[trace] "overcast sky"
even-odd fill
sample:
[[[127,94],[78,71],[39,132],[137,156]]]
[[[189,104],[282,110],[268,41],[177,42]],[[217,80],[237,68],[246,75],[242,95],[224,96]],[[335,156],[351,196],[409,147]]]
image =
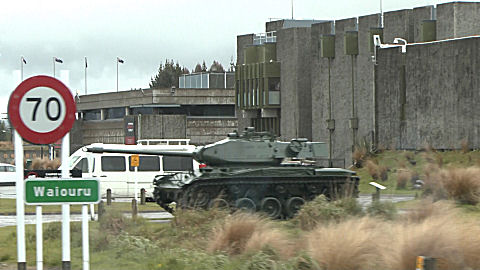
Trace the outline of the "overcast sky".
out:
[[[126,61],[119,66],[119,91],[135,88],[147,88],[151,77],[155,75],[159,66],[167,57],[192,70],[196,63],[201,63],[205,60],[208,67],[214,60],[218,60],[224,67],[228,67],[233,56],[235,62],[236,42],[236,35],[252,33],[260,33],[265,31],[265,22],[273,18],[291,18],[291,0],[243,0],[239,1],[227,0],[178,0],[174,1],[158,0],[84,0],[80,1],[64,0],[4,0],[0,9],[0,102],[0,112],[6,112],[6,106],[2,106],[19,82],[20,57],[24,56],[27,62],[24,66],[24,78],[42,74],[53,75],[53,56],[64,60],[63,64],[56,63],[56,75],[67,83],[74,95],[77,91],[81,95],[85,93],[84,69],[84,57],[88,57],[87,82],[88,94],[116,91],[116,56]],[[380,9],[380,0],[337,0],[333,1],[309,0],[293,0],[294,19],[340,19],[377,13]],[[383,11],[387,11],[443,3],[449,1],[425,0],[382,0]]]

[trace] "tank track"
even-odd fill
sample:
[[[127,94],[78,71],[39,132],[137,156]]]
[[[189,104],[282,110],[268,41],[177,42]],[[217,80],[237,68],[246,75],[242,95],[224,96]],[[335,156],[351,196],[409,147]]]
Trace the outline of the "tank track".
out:
[[[174,200],[180,208],[198,208],[207,209],[215,206],[233,209],[245,209],[253,212],[260,211],[265,212],[269,217],[276,218],[288,218],[292,217],[305,201],[313,200],[316,196],[323,194],[330,199],[334,199],[343,196],[358,196],[358,177],[336,176],[331,176],[289,177],[244,177],[236,179],[228,178],[202,179],[184,187],[176,193],[169,193],[163,192],[159,189],[156,189],[155,195],[158,204],[168,211],[174,211],[167,205]]]

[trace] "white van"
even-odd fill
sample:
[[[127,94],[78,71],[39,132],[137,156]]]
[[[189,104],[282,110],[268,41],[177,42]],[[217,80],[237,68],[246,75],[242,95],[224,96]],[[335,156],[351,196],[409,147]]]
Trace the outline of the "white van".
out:
[[[147,198],[153,198],[153,181],[155,176],[180,172],[199,171],[199,163],[190,157],[165,156],[157,155],[140,155],[140,159],[139,166],[136,173],[135,168],[130,166],[131,154],[103,153],[94,153],[86,152],[82,147],[70,156],[70,164],[69,169],[78,169],[82,171],[82,177],[86,178],[90,177],[99,179],[102,198],[106,196],[107,189],[110,189],[114,198],[123,197],[134,197],[135,191],[135,180],[138,180],[137,193],[140,194],[141,188],[145,189]],[[196,147],[189,144],[189,140],[155,140],[155,143],[161,142],[158,145],[148,141],[143,144],[133,145],[109,144],[92,144],[88,146],[99,147],[122,150],[142,150],[146,149],[151,150],[192,152]]]

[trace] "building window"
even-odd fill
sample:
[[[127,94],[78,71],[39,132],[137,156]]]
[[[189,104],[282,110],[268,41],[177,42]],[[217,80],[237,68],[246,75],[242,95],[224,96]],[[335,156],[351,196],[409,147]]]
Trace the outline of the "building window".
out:
[[[100,109],[95,109],[97,110],[90,110],[84,111],[83,115],[83,119],[86,120],[101,120],[101,113]]]
[[[125,108],[123,107],[119,107],[115,108],[110,108],[106,110],[106,114],[105,119],[116,119],[123,118],[125,115]]]

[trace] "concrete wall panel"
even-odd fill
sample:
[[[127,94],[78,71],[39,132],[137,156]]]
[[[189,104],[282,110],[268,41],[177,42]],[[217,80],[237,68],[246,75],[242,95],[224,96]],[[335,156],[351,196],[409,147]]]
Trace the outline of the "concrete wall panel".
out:
[[[460,40],[412,46],[408,49],[405,59],[406,67],[405,77],[406,85],[406,101],[404,114],[401,108],[401,99],[400,82],[402,78],[398,71],[402,64],[402,56],[393,49],[381,50],[380,55],[379,70],[377,80],[379,87],[379,135],[380,143],[387,145],[393,142],[396,148],[405,149],[421,149],[428,144],[437,149],[445,149],[460,148],[461,140],[468,140],[470,149],[480,147],[478,136],[480,114],[476,108],[480,100],[479,90],[480,84],[480,72],[477,68],[480,60],[480,38],[469,38]]]

